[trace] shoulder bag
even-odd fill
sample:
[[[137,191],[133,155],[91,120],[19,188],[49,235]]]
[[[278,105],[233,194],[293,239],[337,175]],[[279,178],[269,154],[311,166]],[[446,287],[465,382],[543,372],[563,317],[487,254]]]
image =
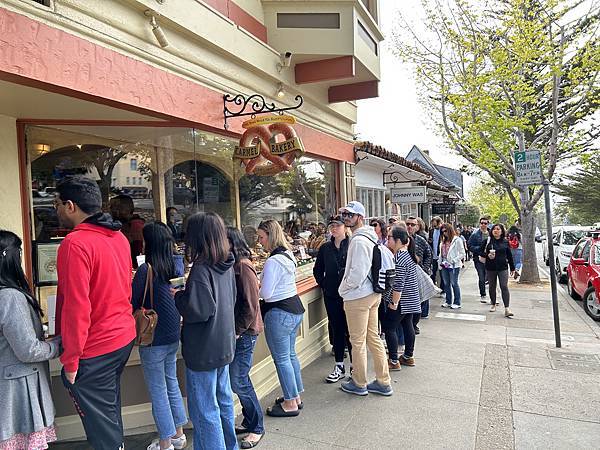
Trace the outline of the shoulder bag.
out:
[[[133,315],[135,320],[136,332],[135,345],[142,346],[147,346],[152,344],[154,338],[154,334],[158,320],[158,315],[154,309],[153,298],[153,271],[151,266],[147,263],[147,274],[142,302],[140,308],[134,311]],[[150,299],[150,309],[146,309],[144,306],[147,294],[149,293]]]
[[[486,260],[486,256],[479,256],[478,258],[481,263],[484,264],[485,264]],[[487,249],[491,242],[491,237],[488,237],[487,240],[485,249],[487,253]]]

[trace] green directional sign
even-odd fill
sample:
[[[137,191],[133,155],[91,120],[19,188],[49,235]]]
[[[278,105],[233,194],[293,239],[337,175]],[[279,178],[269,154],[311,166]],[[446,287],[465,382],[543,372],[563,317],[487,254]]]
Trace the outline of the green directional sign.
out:
[[[517,185],[523,186],[539,184],[543,184],[540,152],[536,150],[532,151],[518,151],[514,153],[515,175],[515,180]]]

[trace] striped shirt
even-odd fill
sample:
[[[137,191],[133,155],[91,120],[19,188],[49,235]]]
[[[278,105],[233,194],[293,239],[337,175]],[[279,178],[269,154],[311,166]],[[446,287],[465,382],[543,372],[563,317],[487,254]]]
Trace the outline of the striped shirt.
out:
[[[402,293],[399,305],[401,314],[421,313],[421,303],[416,272],[416,265],[407,251],[400,251],[395,256],[396,270],[393,291]]]

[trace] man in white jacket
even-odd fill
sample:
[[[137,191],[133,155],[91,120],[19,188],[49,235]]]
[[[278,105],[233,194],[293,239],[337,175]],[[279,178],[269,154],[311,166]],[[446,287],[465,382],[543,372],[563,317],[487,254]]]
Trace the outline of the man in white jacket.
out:
[[[374,292],[371,277],[371,271],[374,245],[377,245],[377,236],[373,228],[364,224],[365,208],[360,202],[352,201],[340,211],[345,224],[352,229],[353,235],[349,245],[344,276],[338,291],[344,301],[344,305],[352,347],[353,361],[353,371],[351,380],[342,384],[341,388],[344,392],[364,396],[370,392],[382,395],[389,396],[393,393],[385,349],[378,333],[378,308],[382,295]],[[376,380],[367,384],[367,346],[372,354],[376,376]]]

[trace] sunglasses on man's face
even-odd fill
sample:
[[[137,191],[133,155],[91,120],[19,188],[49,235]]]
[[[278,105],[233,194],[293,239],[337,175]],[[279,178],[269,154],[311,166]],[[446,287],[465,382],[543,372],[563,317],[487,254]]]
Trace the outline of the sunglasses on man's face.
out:
[[[487,225],[490,223],[488,222],[480,222],[481,225]]]
[[[341,216],[345,218],[352,218],[357,214],[355,213],[348,212],[345,212],[341,213]]]
[[[406,226],[408,227],[417,226],[417,223],[408,223],[407,221]]]

